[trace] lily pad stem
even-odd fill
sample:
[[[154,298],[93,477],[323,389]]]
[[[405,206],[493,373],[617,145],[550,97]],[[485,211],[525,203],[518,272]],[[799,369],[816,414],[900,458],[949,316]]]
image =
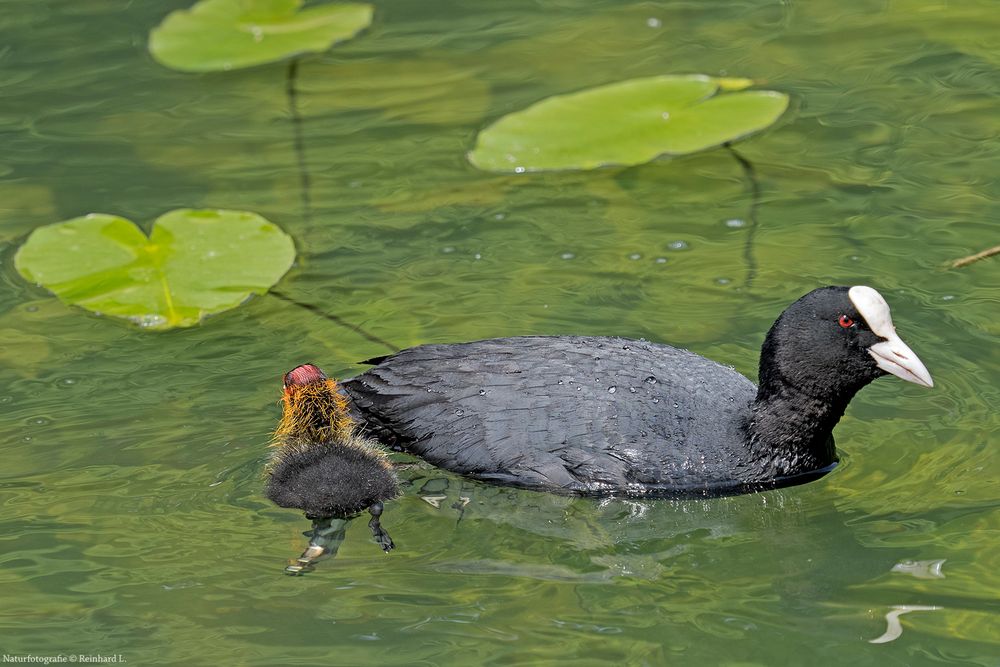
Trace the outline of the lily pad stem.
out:
[[[311,180],[306,157],[303,126],[304,122],[298,107],[298,92],[296,86],[299,60],[295,58],[289,62],[286,78],[286,93],[288,101],[288,108],[293,130],[293,149],[295,153],[300,177],[302,220],[308,224],[312,218],[311,193]],[[299,301],[293,297],[276,290],[271,290],[271,294],[288,303],[295,305],[354,332],[369,341],[385,347],[395,354],[400,348],[357,325],[313,305]]]
[[[294,57],[289,64],[286,79],[286,91],[288,102],[288,109],[293,131],[293,146],[297,161],[300,178],[301,203],[303,220],[308,223],[312,219],[311,200],[311,179],[308,169],[305,148],[303,126],[303,121],[298,108],[298,92],[296,87],[299,59]]]
[[[757,273],[757,264],[754,253],[754,239],[758,228],[757,213],[761,196],[761,190],[754,166],[748,159],[734,149],[730,143],[726,142],[722,145],[728,150],[740,166],[748,182],[751,196],[751,200],[746,218],[748,225],[747,235],[745,239],[743,256],[746,268],[745,287],[750,290]]]
[[[342,327],[350,330],[369,341],[384,347],[392,353],[398,352],[401,348],[386,340],[368,331],[362,327],[354,324],[336,315],[329,313],[314,305],[300,301],[289,295],[279,291],[272,289],[270,294],[281,300],[306,310],[332,322]]]

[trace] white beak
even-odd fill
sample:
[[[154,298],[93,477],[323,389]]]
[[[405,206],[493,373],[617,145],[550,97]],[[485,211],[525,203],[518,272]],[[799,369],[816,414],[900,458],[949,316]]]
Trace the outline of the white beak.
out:
[[[933,381],[927,369],[913,351],[901,340],[894,330],[884,341],[871,346],[869,352],[879,368],[904,380],[928,387],[933,387]]]
[[[893,326],[888,305],[882,296],[875,290],[866,286],[853,286],[848,292],[850,299],[865,320],[872,332],[885,340],[870,347],[869,352],[876,362],[879,368],[904,380],[928,387],[933,387],[933,381],[925,366],[907,345],[897,335]]]

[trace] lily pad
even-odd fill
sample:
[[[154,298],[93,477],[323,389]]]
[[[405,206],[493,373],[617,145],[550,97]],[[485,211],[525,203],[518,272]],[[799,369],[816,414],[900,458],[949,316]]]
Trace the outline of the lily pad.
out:
[[[36,229],[15,256],[15,267],[25,279],[47,288],[63,301],[103,314],[129,319],[147,328],[158,329],[193,326],[205,316],[236,307],[254,293],[263,294],[290,268],[295,256],[293,240],[278,227],[257,214],[239,211],[178,209],[157,218],[149,238],[130,220],[106,214],[92,214]]]
[[[348,3],[314,6],[300,10],[303,0],[203,0],[188,10],[179,10],[172,13],[150,34],[149,50],[155,59],[167,67],[188,72],[223,71],[277,61],[303,53],[317,53],[325,51],[334,44],[351,38],[372,23],[373,6],[361,3]]]
[[[663,155],[682,155],[708,149],[743,137],[772,125],[787,109],[788,95],[772,91],[723,92],[743,85],[744,80],[716,79],[701,74],[635,79],[545,99],[525,109],[503,117],[480,133],[468,160],[481,170],[517,172],[568,169],[592,169],[609,165],[639,165]]]

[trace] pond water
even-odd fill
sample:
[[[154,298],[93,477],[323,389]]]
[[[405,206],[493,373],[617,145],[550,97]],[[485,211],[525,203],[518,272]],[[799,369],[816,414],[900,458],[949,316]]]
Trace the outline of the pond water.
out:
[[[0,12],[0,390],[3,466],[0,476],[0,652],[7,655],[120,655],[131,664],[346,665],[596,664],[717,664],[1000,665],[1000,319],[1000,259],[944,271],[948,261],[1000,243],[1000,15],[995,2],[767,2],[379,2],[373,28],[326,54],[301,60],[297,82],[310,203],[306,209],[285,88],[287,63],[206,76],[175,73],[156,64],[146,52],[147,31],[184,2],[20,0]],[[336,321],[348,322],[396,346],[522,334],[586,333],[640,337],[690,348],[754,377],[759,345],[773,318],[796,297],[823,284],[870,284],[887,296],[900,331],[935,376],[933,391],[887,377],[860,393],[836,431],[843,462],[831,475],[808,485],[741,497],[689,502],[575,499],[487,486],[419,465],[404,471],[407,492],[383,516],[398,549],[384,557],[356,520],[337,556],[302,578],[284,576],[281,568],[305,546],[308,521],[263,499],[261,476],[283,371],[308,360],[339,376],[386,349]],[[154,334],[62,304],[13,270],[13,252],[34,227],[94,211],[124,215],[142,224],[178,206],[248,209],[279,224],[296,238],[300,259],[276,290],[191,329]],[[760,182],[754,227],[750,184],[735,156],[722,149],[639,167],[582,173],[495,175],[476,171],[464,160],[477,131],[499,116],[553,94],[631,77],[690,72],[753,78],[792,96],[792,108],[777,126],[738,145]],[[930,607],[900,615],[901,636],[875,645],[896,606]]]

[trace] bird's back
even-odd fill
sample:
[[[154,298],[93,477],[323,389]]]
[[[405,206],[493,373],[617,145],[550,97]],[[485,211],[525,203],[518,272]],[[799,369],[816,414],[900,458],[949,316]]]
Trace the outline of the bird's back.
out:
[[[389,439],[437,466],[479,479],[530,488],[577,493],[635,492],[668,495],[693,495],[736,492],[753,479],[754,471],[746,468],[746,425],[757,387],[740,373],[687,351],[663,345],[618,338],[561,336],[495,339],[461,344],[419,346],[379,360],[370,371],[341,383],[362,426],[382,439]]]

